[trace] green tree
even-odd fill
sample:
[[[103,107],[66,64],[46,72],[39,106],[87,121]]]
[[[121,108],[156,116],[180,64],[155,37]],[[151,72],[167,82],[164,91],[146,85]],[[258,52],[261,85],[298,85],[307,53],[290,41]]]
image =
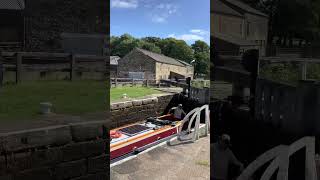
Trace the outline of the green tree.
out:
[[[188,63],[189,63],[193,60],[194,56],[193,51],[189,45],[184,41],[183,40],[179,40],[172,38],[165,38],[167,39],[163,39],[159,44],[161,51],[164,55],[174,58],[179,59]]]
[[[110,42],[111,44],[111,55],[115,55],[121,57],[125,56],[127,54],[135,48],[140,46],[139,45],[140,40],[135,38],[128,34],[125,34],[119,37],[112,37]]]
[[[203,41],[197,40],[199,41],[195,41],[195,43],[191,45],[191,46],[194,51],[194,60],[195,60],[194,64],[195,70],[195,74],[196,76],[200,74],[205,74],[208,76],[209,76],[210,70],[210,48],[208,44],[207,44]]]
[[[152,43],[159,47],[159,45],[162,40],[161,38],[157,37],[145,37],[140,40],[147,42]]]
[[[275,36],[279,38],[277,44],[285,46],[292,45],[293,38],[299,38],[306,41],[311,41],[319,37],[320,27],[320,4],[319,0],[307,0],[303,1],[299,0],[241,0],[255,8],[260,10],[268,15],[269,19],[268,40],[269,45]]]
[[[191,45],[192,49],[193,49],[195,54],[199,52],[205,52],[209,53],[210,52],[210,48],[208,44],[205,42],[200,40],[196,40],[198,41],[195,41],[195,43]]]
[[[293,84],[297,83],[299,79],[299,68],[298,66],[291,63],[272,63],[274,64],[265,65],[262,69],[261,67],[260,76],[263,77],[264,77],[268,79],[275,80],[282,82],[285,82]]]
[[[153,43],[151,42],[147,42],[143,40],[140,40],[139,44],[138,45],[139,48],[147,50],[153,52],[161,54],[159,53],[161,53],[161,49]]]
[[[198,52],[200,53],[195,54],[195,61],[194,65],[195,69],[195,74],[196,76],[202,74],[206,74],[204,75],[209,76],[210,70],[210,54],[208,53],[202,52]]]

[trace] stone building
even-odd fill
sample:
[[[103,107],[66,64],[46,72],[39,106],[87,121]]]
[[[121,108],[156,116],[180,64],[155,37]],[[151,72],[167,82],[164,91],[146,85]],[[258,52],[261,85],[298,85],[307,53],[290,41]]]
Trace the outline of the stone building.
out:
[[[118,72],[119,77],[129,77],[129,73],[143,73],[143,78],[148,79],[154,79],[158,81],[162,79],[166,79],[183,78],[189,77],[193,78],[194,70],[193,66],[183,61],[175,59],[159,54],[142,49],[136,48],[129,53],[118,61]]]
[[[108,34],[108,15],[109,3],[104,0],[35,0],[0,0],[0,26],[0,44],[11,42],[19,42],[22,44],[19,50],[28,51],[37,51],[58,52],[62,52],[63,50],[61,43],[61,33],[68,33],[93,34]],[[7,19],[7,22],[3,21],[2,18]],[[1,15],[6,12],[6,17]],[[5,38],[10,37],[11,39]]]
[[[259,49],[261,56],[264,56],[266,52],[266,47],[268,32],[268,16],[261,12],[238,0],[213,0],[213,3],[211,3],[211,21],[212,19],[211,28],[211,33],[213,37],[213,43],[216,49],[222,53],[236,55],[248,49]]]

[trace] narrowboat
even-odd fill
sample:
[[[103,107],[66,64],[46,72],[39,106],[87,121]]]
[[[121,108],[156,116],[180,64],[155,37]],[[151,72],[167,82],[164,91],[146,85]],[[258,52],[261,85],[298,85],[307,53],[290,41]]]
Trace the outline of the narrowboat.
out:
[[[110,160],[113,161],[120,159],[129,155],[133,153],[136,153],[145,149],[151,145],[175,137],[179,131],[179,128],[181,124],[181,120],[175,118],[170,114],[158,117],[151,117],[141,122],[131,124],[114,129],[110,130]]]

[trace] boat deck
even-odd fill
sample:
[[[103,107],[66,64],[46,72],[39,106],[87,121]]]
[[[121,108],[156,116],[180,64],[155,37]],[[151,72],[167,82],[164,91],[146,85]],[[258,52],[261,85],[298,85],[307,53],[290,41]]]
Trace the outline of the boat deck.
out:
[[[159,125],[152,123],[144,121],[128,125],[111,130],[112,131],[121,133],[121,136],[117,138],[113,138],[110,143],[110,159],[112,160],[126,155],[135,152],[139,149],[156,142],[169,137],[176,135],[180,126],[181,121],[175,121],[170,118],[166,118],[169,116],[163,116],[156,119],[163,121],[169,121],[173,123],[169,125]]]

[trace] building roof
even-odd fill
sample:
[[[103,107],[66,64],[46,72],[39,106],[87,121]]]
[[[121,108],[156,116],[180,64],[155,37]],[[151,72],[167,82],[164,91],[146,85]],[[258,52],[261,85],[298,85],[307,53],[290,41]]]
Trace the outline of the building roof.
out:
[[[211,3],[211,10],[214,12],[225,14],[237,16],[243,17],[243,14],[242,14],[235,10],[230,7],[224,3],[220,0],[213,0],[213,3]]]
[[[182,60],[178,60],[161,54],[156,53],[142,49],[138,48],[135,49],[138,50],[138,51],[143,53],[144,55],[148,56],[158,62],[162,63],[175,65],[180,66],[187,66],[187,64],[190,66],[191,65],[187,63],[185,62],[182,63]]]
[[[254,8],[253,8],[247,4],[242,2],[239,0],[213,0],[212,6],[213,12],[223,13],[226,14],[238,16],[242,16],[245,14],[243,13],[248,13],[257,15],[265,17],[269,17],[266,14]]]
[[[186,66],[192,66],[192,65],[184,61],[177,59],[175,59]]]
[[[110,56],[110,65],[118,65],[118,60],[121,58],[118,56]]]
[[[25,9],[25,1],[23,0],[0,0],[0,9],[5,10],[3,9],[8,10],[21,10]]]
[[[267,17],[269,16],[265,14],[258,10],[254,8],[253,8],[247,4],[242,2],[239,0],[221,0],[225,2],[224,3],[235,6],[240,9],[248,13],[250,13],[266,17]]]

